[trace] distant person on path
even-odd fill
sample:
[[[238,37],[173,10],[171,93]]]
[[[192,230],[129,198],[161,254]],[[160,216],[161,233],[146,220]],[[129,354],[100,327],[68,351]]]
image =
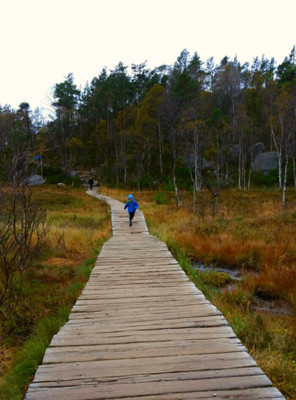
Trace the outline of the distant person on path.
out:
[[[124,209],[128,208],[129,215],[129,219],[130,223],[129,225],[132,226],[132,221],[134,217],[135,213],[139,206],[139,204],[134,200],[133,195],[130,194],[127,199],[128,199],[127,203],[125,204]]]
[[[94,182],[92,178],[90,178],[89,181],[90,190],[94,189],[93,188],[93,186]]]

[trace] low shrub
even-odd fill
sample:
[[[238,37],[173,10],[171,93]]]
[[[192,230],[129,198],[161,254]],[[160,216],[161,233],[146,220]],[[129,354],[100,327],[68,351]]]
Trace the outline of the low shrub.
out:
[[[214,287],[221,288],[225,287],[233,281],[231,277],[226,273],[222,272],[210,271],[202,271],[204,272],[199,272],[200,276],[200,280],[201,279],[203,283],[214,286]]]
[[[153,200],[154,200],[156,204],[160,205],[164,205],[168,203],[168,199],[167,198],[163,192],[159,191],[153,198]]]
[[[278,169],[274,169],[267,172],[259,171],[255,172],[254,170],[252,173],[252,180],[255,185],[260,186],[276,186],[278,183]]]

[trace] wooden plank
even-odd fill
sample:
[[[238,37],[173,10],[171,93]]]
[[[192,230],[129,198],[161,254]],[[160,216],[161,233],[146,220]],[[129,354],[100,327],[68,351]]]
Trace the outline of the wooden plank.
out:
[[[245,347],[239,343],[233,343],[233,341],[224,342],[220,342],[216,339],[215,341],[207,341],[207,343],[196,342],[192,344],[187,344],[184,341],[182,346],[176,342],[176,346],[160,343],[158,343],[158,346],[146,346],[144,349],[143,346],[138,347],[134,345],[125,349],[123,346],[119,348],[108,346],[105,348],[100,345],[96,346],[64,347],[61,348],[49,347],[46,352],[43,360],[43,364],[63,363],[89,361],[129,359],[148,357],[170,356],[174,355],[179,356],[183,355],[202,354],[215,354],[246,351]],[[211,345],[209,349],[208,342]]]
[[[160,342],[174,340],[186,340],[190,339],[201,340],[213,339],[225,337],[231,338],[236,336],[235,335],[232,330],[225,327],[217,327],[213,328],[203,328],[192,332],[176,333],[156,333],[153,331],[141,334],[140,333],[123,336],[115,336],[102,335],[102,337],[97,334],[95,335],[90,334],[85,336],[83,335],[76,337],[73,336],[69,337],[63,337],[62,335],[58,334],[54,336],[51,342],[51,346],[63,346],[67,345],[72,346],[77,346],[85,344],[108,344],[123,343]]]
[[[113,383],[108,384],[86,385],[56,388],[56,387],[45,390],[33,388],[29,391],[31,400],[39,399],[42,392],[42,399],[45,400],[55,398],[61,399],[81,400],[104,399],[109,399],[117,397],[152,395],[166,394],[175,393],[211,391],[214,393],[218,390],[224,390],[245,389],[251,387],[266,387],[270,382],[266,376],[262,375],[252,377],[253,386],[249,384],[250,378],[243,379],[240,377],[225,378],[217,379],[218,378],[199,380],[188,380],[172,382],[154,382],[153,385],[149,383],[133,384],[123,384],[117,385]]]
[[[163,309],[159,309],[158,303],[152,303],[148,306],[144,304],[145,305],[139,305],[136,307],[130,308],[128,303],[123,305],[116,305],[116,307],[98,306],[97,311],[91,313],[81,312],[72,312],[69,317],[69,319],[82,319],[91,317],[95,319],[108,316],[113,317],[124,314],[124,315],[136,317],[139,321],[142,315],[150,315],[154,312],[155,318],[162,318],[162,314],[165,318],[164,312],[166,314],[174,311],[174,308],[178,312],[182,312],[182,304],[175,302],[168,302]],[[198,307],[194,304],[189,303],[183,305],[184,309],[184,316],[188,312],[192,311],[192,316],[209,315],[206,307],[201,307],[207,305],[207,303],[203,303]],[[209,311],[216,310],[209,308]],[[191,317],[189,314],[189,318]]]
[[[193,333],[205,328],[222,327],[228,326],[227,322],[223,319],[218,317],[193,323],[190,322],[184,323],[176,327],[176,324],[167,325],[161,325],[161,324],[149,326],[138,326],[124,327],[117,325],[103,327],[97,324],[87,325],[85,328],[72,326],[67,329],[61,329],[58,334],[64,338],[68,336],[72,338],[94,335],[99,339],[101,337],[117,337],[135,335],[139,336],[148,334],[155,335],[165,333],[171,335],[176,333],[181,334]]]
[[[212,354],[211,348],[207,347],[207,342],[210,345],[224,346],[225,345],[233,345],[234,351],[236,351],[236,345],[241,345],[240,341],[235,337],[231,338],[222,338],[204,341],[202,340],[198,341],[193,339],[194,340],[172,340],[168,342],[155,342],[152,347],[150,342],[136,343],[114,344],[103,344],[91,345],[87,344],[82,346],[72,346],[54,347],[50,347],[46,350],[55,353],[60,353],[64,349],[68,349],[65,351],[74,352],[92,351],[97,352],[123,352],[128,351],[139,350],[148,351],[153,349],[160,351],[164,349],[173,347],[184,348],[193,347],[197,349],[196,355],[198,353],[198,349],[203,348],[208,349],[208,354]]]
[[[121,306],[130,305],[130,306],[136,304],[137,307],[153,305],[158,304],[159,306],[161,302],[165,302],[166,305],[171,304],[176,304],[174,305],[180,304],[181,300],[176,296],[152,297],[148,298],[142,297],[127,298],[111,299],[102,299],[99,294],[82,294],[80,299],[87,299],[85,298],[93,299],[97,298],[97,305],[107,305],[105,306],[112,305],[115,307],[115,305]],[[198,300],[198,295],[188,295],[184,297],[183,304],[187,304],[194,305],[194,301]],[[207,301],[202,299],[200,301],[207,305]],[[73,310],[74,310],[78,307],[74,305]]]
[[[281,395],[279,391],[274,388],[264,388],[247,389],[222,391],[220,390],[215,392],[211,391],[205,392],[169,393],[169,394],[141,396],[125,397],[124,400],[175,400],[212,399],[214,398],[220,400],[271,400],[269,399],[278,400],[283,400],[283,396]],[[118,396],[117,398],[112,398],[115,400],[119,400]]]
[[[198,380],[211,379],[215,378],[220,379],[227,378],[231,379],[235,377],[245,377],[260,376],[264,375],[261,369],[257,367],[243,367],[239,368],[233,368],[218,370],[206,370],[186,372],[163,373],[161,374],[156,373],[144,375],[135,375],[118,377],[115,383],[112,377],[89,378],[79,379],[74,379],[69,381],[65,381],[39,382],[37,387],[62,387],[84,384],[88,384],[107,383],[111,382],[116,385],[123,384],[155,383],[160,381],[167,382],[176,382],[182,380]]]
[[[68,323],[62,328],[63,330],[78,329],[89,329],[89,327],[95,327],[102,330],[109,329],[116,329],[120,328],[121,330],[136,329],[142,329],[148,327],[151,329],[158,327],[165,329],[171,328],[198,327],[200,323],[205,323],[211,321],[221,321],[225,322],[224,318],[219,314],[212,312],[211,315],[192,317],[190,320],[184,316],[180,316],[176,317],[173,315],[169,318],[156,319],[154,315],[137,317],[131,316],[130,318],[118,317],[111,319],[107,315],[103,320],[102,318],[89,320],[85,319],[76,320],[75,323]]]
[[[196,355],[168,356],[146,358],[125,359],[109,360],[86,362],[82,362],[41,365],[38,369],[35,376],[35,382],[64,381],[76,379],[110,377],[126,377],[132,375],[152,374],[159,373],[211,370],[217,371],[221,369],[248,367],[256,366],[255,361],[245,352],[233,352],[231,353],[209,354]]]

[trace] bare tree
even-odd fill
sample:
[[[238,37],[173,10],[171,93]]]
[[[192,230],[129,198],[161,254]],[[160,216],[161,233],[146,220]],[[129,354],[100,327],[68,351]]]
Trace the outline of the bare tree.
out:
[[[176,197],[177,205],[179,207],[183,204],[180,195],[180,191],[177,182],[176,172],[178,152],[179,150],[180,129],[178,129],[178,107],[176,102],[167,92],[166,94],[162,110],[163,111],[164,123],[166,128],[167,134],[167,138],[170,146],[172,161],[171,171],[172,175],[172,181]]]
[[[0,305],[10,300],[17,301],[22,284],[23,273],[30,267],[33,260],[40,250],[48,229],[48,223],[46,220],[46,212],[38,207],[33,200],[31,191],[25,186],[19,186],[15,188],[1,189],[0,194]]]

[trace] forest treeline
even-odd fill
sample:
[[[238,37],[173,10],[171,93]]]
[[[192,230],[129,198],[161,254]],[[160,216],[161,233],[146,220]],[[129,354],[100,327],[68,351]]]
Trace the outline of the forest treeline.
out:
[[[267,151],[277,152],[277,168],[275,178],[279,187],[285,189],[287,182],[296,187],[295,159],[296,155],[296,56],[295,47],[280,65],[276,66],[275,59],[255,58],[252,64],[242,64],[236,59],[223,58],[217,66],[212,57],[204,63],[196,52],[191,56],[187,50],[183,50],[173,66],[163,65],[152,70],[147,67],[146,62],[128,67],[120,63],[112,70],[105,69],[82,89],[77,88],[72,74],[68,75],[63,82],[56,84],[53,89],[52,105],[54,112],[50,120],[43,122],[38,112],[33,113],[28,103],[22,103],[17,111],[5,106],[0,108],[0,143],[3,160],[1,171],[2,180],[15,181],[28,166],[35,155],[42,155],[44,165],[63,167],[64,171],[95,168],[102,182],[124,186],[131,185],[141,188],[166,183],[174,187],[177,197],[180,188],[187,187],[198,189],[204,185],[220,187],[227,185],[236,185],[241,189],[250,188],[253,175],[254,145],[261,141]]]

